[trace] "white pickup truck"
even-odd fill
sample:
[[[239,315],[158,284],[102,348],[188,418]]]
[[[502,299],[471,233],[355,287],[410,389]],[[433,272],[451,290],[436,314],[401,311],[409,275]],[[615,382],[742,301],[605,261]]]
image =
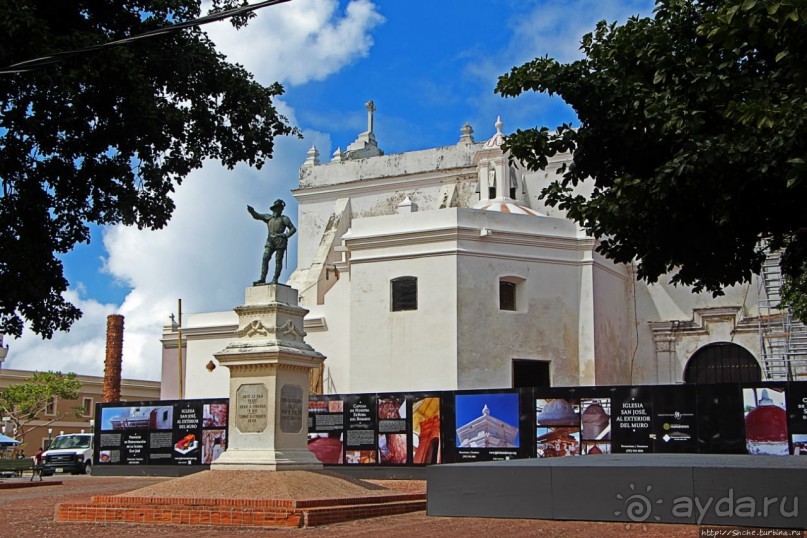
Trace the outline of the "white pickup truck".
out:
[[[93,454],[93,434],[64,434],[56,437],[43,455],[43,475],[51,475],[55,473],[91,474]]]

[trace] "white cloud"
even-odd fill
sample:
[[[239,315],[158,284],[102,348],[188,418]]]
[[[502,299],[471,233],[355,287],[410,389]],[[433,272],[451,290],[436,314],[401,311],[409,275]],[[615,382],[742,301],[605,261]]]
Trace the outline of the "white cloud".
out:
[[[353,0],[348,3],[343,14],[338,13],[340,3],[336,0],[296,0],[288,3],[259,10],[246,28],[237,31],[229,24],[225,22],[208,25],[205,30],[221,52],[227,55],[229,60],[242,64],[255,75],[257,80],[263,83],[278,81],[300,84],[313,80],[321,80],[357,59],[367,56],[373,43],[370,31],[384,20],[370,0]]]
[[[571,1],[551,0],[513,20],[514,38],[511,43],[511,54],[516,63],[523,63],[537,56],[548,55],[562,62],[568,62],[582,57],[579,47],[583,35],[593,31],[597,22],[601,20],[623,22],[629,17],[638,14],[650,16],[653,5],[653,0],[575,0]]]
[[[44,371],[48,370],[102,375],[105,354],[106,328],[106,317],[116,311],[116,306],[112,304],[102,304],[94,300],[86,298],[81,290],[82,285],[65,292],[65,298],[83,311],[83,318],[76,322],[69,333],[56,333],[52,341],[44,340],[30,331],[25,331],[20,339],[7,341],[10,349],[5,367],[18,369]]]
[[[477,116],[486,120],[503,113],[506,132],[515,124],[530,126],[544,124],[551,108],[564,106],[558,97],[527,93],[523,94],[517,99],[504,99],[493,91],[498,77],[510,71],[513,66],[521,65],[535,58],[547,55],[561,62],[569,62],[583,57],[579,48],[583,35],[592,32],[600,20],[622,23],[632,15],[651,16],[654,0],[547,0],[527,9],[527,2],[523,11],[513,16],[505,23],[511,36],[507,46],[497,53],[476,55],[467,63],[466,74],[489,87],[470,103]]]

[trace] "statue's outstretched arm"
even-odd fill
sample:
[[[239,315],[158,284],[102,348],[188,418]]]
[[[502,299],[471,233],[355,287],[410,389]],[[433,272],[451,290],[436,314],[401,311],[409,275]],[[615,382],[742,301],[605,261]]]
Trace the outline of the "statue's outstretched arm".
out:
[[[252,206],[248,205],[247,206],[248,211],[253,218],[257,220],[266,220],[265,215],[256,212]]]

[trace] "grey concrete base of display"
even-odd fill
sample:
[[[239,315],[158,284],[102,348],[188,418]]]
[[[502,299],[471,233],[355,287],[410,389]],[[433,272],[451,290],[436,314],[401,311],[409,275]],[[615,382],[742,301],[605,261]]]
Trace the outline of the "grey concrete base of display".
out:
[[[635,524],[655,522],[776,528],[806,528],[807,521],[807,459],[797,456],[691,455],[638,454],[634,455],[605,455],[436,465],[427,468],[428,515],[504,518],[616,521]]]

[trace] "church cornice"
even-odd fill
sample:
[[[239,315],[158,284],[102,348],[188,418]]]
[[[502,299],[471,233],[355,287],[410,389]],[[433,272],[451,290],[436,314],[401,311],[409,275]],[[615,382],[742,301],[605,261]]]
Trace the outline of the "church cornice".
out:
[[[478,245],[483,250],[490,250],[486,247],[492,244],[561,250],[577,252],[581,251],[590,252],[593,248],[596,241],[587,237],[582,238],[574,237],[495,230],[488,230],[486,235],[482,235],[480,228],[449,226],[434,229],[395,233],[386,232],[360,237],[345,237],[345,241],[351,253],[372,249],[390,248],[446,242],[463,242],[467,245],[451,247],[446,252],[472,252],[476,249],[469,248],[467,244]]]
[[[663,342],[674,340],[682,336],[700,336],[709,334],[709,325],[717,323],[730,323],[732,327],[731,334],[759,332],[759,319],[755,317],[745,317],[742,312],[742,308],[738,306],[729,306],[727,307],[716,307],[693,309],[693,319],[683,320],[648,321],[651,329],[654,341],[658,345]]]
[[[420,188],[464,181],[476,181],[477,174],[475,166],[409,174],[401,174],[396,176],[353,180],[345,182],[332,184],[306,186],[291,190],[293,195],[300,203],[309,203],[336,198],[355,197],[360,195],[383,194],[396,191],[416,191]]]

